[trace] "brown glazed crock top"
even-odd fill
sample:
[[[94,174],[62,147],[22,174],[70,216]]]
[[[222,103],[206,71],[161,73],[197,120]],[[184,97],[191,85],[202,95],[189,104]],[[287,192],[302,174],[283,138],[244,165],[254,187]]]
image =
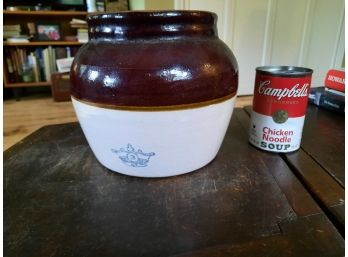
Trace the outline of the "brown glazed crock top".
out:
[[[173,11],[151,12],[139,11],[141,12],[124,12],[91,16],[87,19],[89,28],[90,41],[81,48],[75,57],[71,70],[71,94],[76,99],[93,104],[101,104],[119,107],[149,107],[174,106],[209,102],[228,98],[236,94],[238,82],[238,70],[236,61],[232,53],[228,48],[217,36],[216,21],[217,17],[213,13],[197,11]]]

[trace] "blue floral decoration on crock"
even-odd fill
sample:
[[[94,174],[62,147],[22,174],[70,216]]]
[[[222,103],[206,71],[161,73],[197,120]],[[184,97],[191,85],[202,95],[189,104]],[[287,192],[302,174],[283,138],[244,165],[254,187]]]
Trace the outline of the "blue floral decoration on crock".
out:
[[[126,149],[122,148],[118,149],[120,150],[111,149],[112,152],[116,153],[121,161],[125,164],[129,166],[136,167],[146,167],[151,157],[155,155],[154,151],[149,153],[144,153],[141,149],[135,150],[133,146],[130,144],[128,144]]]

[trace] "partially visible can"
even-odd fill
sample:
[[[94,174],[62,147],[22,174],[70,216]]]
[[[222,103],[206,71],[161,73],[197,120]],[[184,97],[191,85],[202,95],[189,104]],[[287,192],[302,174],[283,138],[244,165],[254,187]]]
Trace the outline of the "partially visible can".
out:
[[[253,145],[264,150],[274,152],[291,152],[299,149],[301,141],[302,133],[307,105],[307,100],[309,92],[313,70],[308,68],[289,66],[265,66],[256,68],[256,74],[254,94],[249,137],[249,142]]]

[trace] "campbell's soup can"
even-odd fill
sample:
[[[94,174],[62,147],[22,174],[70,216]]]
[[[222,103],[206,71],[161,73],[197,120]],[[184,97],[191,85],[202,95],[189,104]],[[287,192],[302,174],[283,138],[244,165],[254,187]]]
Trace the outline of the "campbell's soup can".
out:
[[[303,127],[307,105],[307,100],[309,92],[313,70],[308,68],[289,66],[265,66],[256,68],[256,74],[254,94],[249,137],[249,142],[253,145],[264,150],[274,152],[291,152],[299,149],[301,141]]]

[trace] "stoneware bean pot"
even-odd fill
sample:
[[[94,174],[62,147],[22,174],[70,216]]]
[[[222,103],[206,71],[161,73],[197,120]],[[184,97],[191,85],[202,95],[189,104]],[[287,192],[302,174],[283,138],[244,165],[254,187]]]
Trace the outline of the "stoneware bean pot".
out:
[[[133,176],[146,177],[164,177],[186,173],[200,168],[212,161],[220,148],[232,114],[238,85],[238,71],[236,59],[226,45],[218,38],[216,25],[217,17],[214,13],[199,11],[141,11],[94,15],[87,18],[90,41],[80,49],[75,58],[71,70],[71,90],[72,100],[78,119],[89,144],[96,157],[102,165],[113,171]]]

